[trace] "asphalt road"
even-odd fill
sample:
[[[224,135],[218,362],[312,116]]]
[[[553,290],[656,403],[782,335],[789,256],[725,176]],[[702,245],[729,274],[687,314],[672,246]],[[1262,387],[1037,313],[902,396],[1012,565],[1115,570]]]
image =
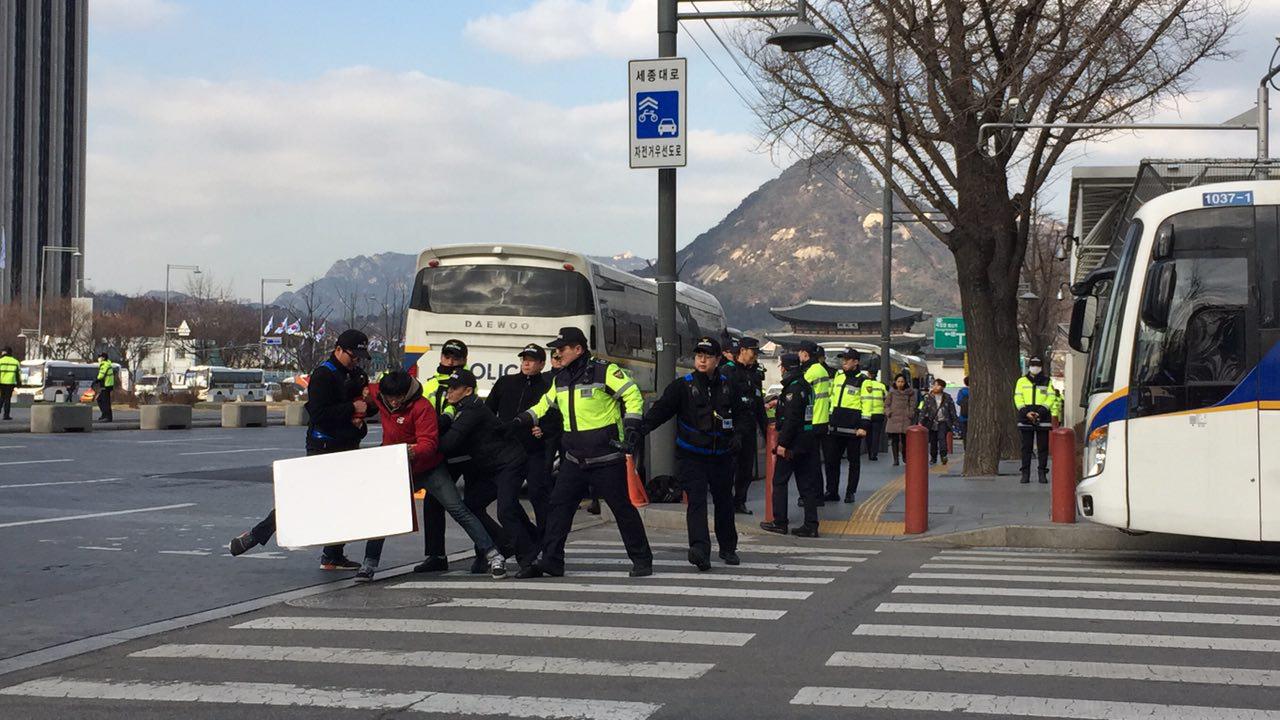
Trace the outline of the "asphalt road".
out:
[[[742,566],[695,573],[684,561],[684,537],[670,531],[650,533],[659,561],[655,577],[631,580],[614,528],[607,526],[574,533],[566,578],[499,582],[463,574],[395,577],[128,642],[97,652],[0,677],[0,716],[30,718],[312,718],[511,717],[643,720],[650,718],[865,718],[915,720],[940,717],[1187,718],[1206,720],[1275,720],[1280,702],[1280,580],[1275,566],[1175,555],[941,549],[914,543],[744,537]]]
[[[333,573],[320,571],[317,550],[284,551],[273,544],[234,559],[226,551],[227,540],[256,523],[272,507],[271,461],[302,455],[304,428],[269,428],[47,435],[0,435],[0,538],[6,560],[0,570],[0,659],[47,647],[336,579]],[[420,536],[389,539],[382,567],[421,561],[422,551]],[[447,534],[449,551],[462,551],[471,545],[452,523]],[[372,426],[366,445],[379,442],[380,427]],[[358,560],[363,548],[354,546],[347,551]]]

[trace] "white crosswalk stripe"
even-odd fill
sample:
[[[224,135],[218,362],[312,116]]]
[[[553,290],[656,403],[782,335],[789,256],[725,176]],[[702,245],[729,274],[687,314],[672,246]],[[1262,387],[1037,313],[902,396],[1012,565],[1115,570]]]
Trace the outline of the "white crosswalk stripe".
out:
[[[862,624],[854,631],[853,635],[892,638],[911,638],[1072,645],[1093,645],[1113,647],[1143,647],[1245,652],[1280,653],[1280,640],[1195,636],[1074,631],[1011,629],[1002,628],[877,624]]]
[[[963,615],[979,615],[1084,620],[1113,620],[1122,621],[1262,626],[1280,627],[1280,615],[1209,614],[1205,613],[1096,609],[1089,608],[992,605],[959,605],[916,603],[883,603],[876,608],[876,612],[918,614]]]
[[[736,566],[727,566],[715,565],[714,572],[739,573],[752,570],[761,570],[793,572],[842,573],[852,569],[850,565],[829,566],[809,564],[770,563],[743,562]],[[593,558],[572,558],[567,561],[570,566],[591,565],[624,566],[629,567],[633,564],[629,558]],[[688,570],[694,566],[683,560],[668,560],[656,559],[652,561],[655,567],[674,567]],[[663,576],[669,574],[664,572]]]
[[[524,582],[496,583],[485,581],[449,581],[427,582],[410,581],[393,585],[391,589],[416,590],[484,590],[503,593],[541,592],[545,591],[614,594],[672,595],[680,596],[794,600],[804,600],[812,595],[809,591],[751,589],[658,585],[596,584],[565,582]]]
[[[742,542],[738,549],[740,555],[746,553],[783,554],[821,554],[837,556],[871,556],[879,554],[879,550],[841,548],[835,547],[807,546],[770,545]],[[600,546],[622,547],[621,541],[597,540],[576,540],[567,544],[569,548]],[[688,550],[688,544],[668,542],[650,542],[650,548]],[[572,554],[571,550],[566,554]]]
[[[590,602],[578,601],[552,601],[499,598],[455,598],[448,601],[432,605],[431,608],[479,608],[513,610],[526,610],[583,613],[596,613],[630,615],[652,615],[668,617],[675,615],[691,618],[709,618],[759,620],[777,620],[786,614],[785,610],[696,606]]]
[[[1141,578],[1123,578],[1075,576],[1033,575],[918,572],[910,575],[911,579],[962,580],[988,582],[1006,582],[1074,584],[1121,585],[1138,585],[1158,587],[1196,588],[1280,592],[1280,585],[1207,581],[1147,579]]]
[[[689,571],[677,573],[659,573],[640,579],[640,582],[651,583],[670,581],[689,582],[726,582],[756,584],[780,584],[825,585],[834,582],[832,577],[771,576],[740,574],[726,574],[710,572],[697,572],[689,565]],[[628,577],[626,571],[575,571],[570,575],[576,578],[599,579],[624,579]]]
[[[1164,575],[1175,575],[1183,577],[1199,578],[1249,579],[1263,581],[1273,581],[1280,580],[1280,576],[1270,573],[1259,573],[1189,570],[1182,568],[1173,568],[1156,570],[1121,567],[1103,567],[1092,564],[1079,567],[1064,567],[1049,565],[1012,565],[962,564],[951,562],[949,563],[927,563],[920,567],[925,570],[959,570],[972,571],[976,570],[1010,572],[1081,572],[1135,576]]]
[[[797,569],[817,572],[832,571],[844,571],[859,563],[865,562],[870,558],[857,556],[816,555],[766,552],[756,547],[740,548],[740,555],[744,554],[748,557],[757,552],[770,555],[783,554],[788,555],[785,559]],[[571,545],[567,553],[566,563],[590,562],[581,556],[613,556],[626,557],[625,547],[619,546],[615,548],[580,546]],[[749,563],[745,561],[739,567],[749,567]],[[687,565],[686,560],[676,561]],[[625,560],[629,565],[630,559]]]
[[[1172,602],[1202,604],[1230,604],[1280,606],[1280,598],[1269,597],[1202,595],[1115,591],[1065,590],[1038,588],[1015,588],[980,586],[899,586],[892,591],[896,594],[957,595],[1048,598],[1060,598],[1106,600],[1123,600],[1153,602]]]

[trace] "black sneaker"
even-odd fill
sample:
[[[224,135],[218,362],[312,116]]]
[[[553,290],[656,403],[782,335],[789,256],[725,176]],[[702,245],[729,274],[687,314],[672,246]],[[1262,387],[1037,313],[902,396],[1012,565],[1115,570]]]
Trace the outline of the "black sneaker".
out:
[[[726,565],[735,566],[740,565],[741,562],[739,557],[735,551],[720,551],[719,556],[724,562]]]
[[[735,506],[735,514],[753,515],[753,512],[743,504],[739,504]]]
[[[770,522],[762,522],[758,525],[765,531],[784,535],[788,533],[788,524],[784,523]]]
[[[413,573],[423,573],[446,572],[449,568],[448,558],[441,556],[428,556],[424,561],[413,568]]]
[[[636,564],[629,572],[629,577],[635,578],[651,576],[653,572],[651,565],[640,565]]]
[[[852,493],[848,493],[843,497],[843,502],[847,504],[853,504],[855,501],[855,495]]]
[[[247,531],[232,539],[228,546],[229,552],[233,557],[241,555],[259,544],[253,537],[251,533]]]
[[[1019,482],[1022,484],[1027,484],[1030,482],[1029,477],[1030,476],[1022,476]]]
[[[470,568],[469,573],[475,575],[488,574],[490,571],[490,566],[488,561],[484,555],[476,555]]]
[[[354,577],[354,581],[358,583],[365,583],[372,582],[376,571],[376,566],[366,561],[359,569]]]
[[[321,557],[320,569],[328,571],[351,571],[361,569],[361,564],[353,561],[343,556],[336,558]]]
[[[841,498],[838,493],[826,493],[822,500],[825,502],[839,502]]]
[[[587,509],[587,513],[595,515],[601,515],[601,507],[600,503],[598,499],[593,499]]]
[[[519,571],[515,574],[515,579],[529,579],[542,577],[544,574],[542,570],[535,564],[531,564],[526,566],[522,566]]]
[[[798,537],[816,538],[819,537],[818,528],[815,526],[803,525],[792,530],[791,529],[791,534]]]
[[[688,561],[700,571],[706,571],[711,569],[711,563],[709,557],[703,551],[691,548],[688,552]]]
[[[500,552],[493,551],[485,562],[488,572],[493,579],[498,580],[505,578],[507,576],[506,559]]]

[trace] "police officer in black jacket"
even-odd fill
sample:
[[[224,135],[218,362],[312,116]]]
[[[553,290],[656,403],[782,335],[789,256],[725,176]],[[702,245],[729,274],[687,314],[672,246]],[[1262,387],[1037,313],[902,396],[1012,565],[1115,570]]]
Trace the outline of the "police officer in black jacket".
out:
[[[357,330],[350,329],[341,333],[331,356],[310,373],[306,406],[310,420],[306,437],[306,454],[310,456],[357,449],[368,432],[364,419],[369,410],[367,399],[368,376],[359,365],[370,358],[367,335]],[[276,532],[276,518],[274,508],[266,518],[252,529],[234,538],[229,545],[230,554],[237,556],[256,546],[265,544]],[[361,564],[350,560],[344,556],[344,545],[331,545],[322,549],[321,570],[358,570]]]
[[[758,340],[747,335],[737,340],[737,350],[734,362],[725,366],[738,401],[748,407],[748,421],[738,426],[741,446],[735,456],[735,513],[752,515],[746,504],[749,488],[756,475],[757,451],[757,429],[761,437],[765,436],[767,424],[762,387],[765,372],[756,362],[759,345]]]
[[[720,558],[728,565],[739,565],[733,502],[733,470],[737,451],[741,442],[737,427],[751,422],[748,406],[741,402],[730,380],[717,368],[722,347],[714,338],[704,337],[696,343],[694,361],[695,371],[673,381],[644,415],[638,433],[645,434],[676,417],[677,479],[688,498],[687,521],[690,548],[687,559],[700,570],[710,570],[710,540],[707,524],[707,494],[709,489],[714,503],[715,529]]]
[[[484,402],[487,408],[503,423],[511,422],[516,416],[536,403],[550,389],[551,375],[542,373],[547,358],[545,350],[539,344],[528,344],[518,355],[521,361],[520,372],[506,375],[496,381]],[[532,430],[527,429],[515,434],[525,454],[521,477],[528,486],[528,497],[533,508],[538,539],[545,527],[551,486],[551,479],[546,438],[541,431],[536,437]],[[499,497],[500,514],[502,503]]]
[[[814,390],[804,378],[804,369],[797,354],[788,353],[781,356],[781,367],[784,374],[782,382],[783,389],[776,408],[776,424],[778,428],[778,442],[775,452],[777,456],[773,480],[773,521],[760,523],[760,528],[770,532],[786,534],[789,526],[787,495],[790,478],[794,474],[804,510],[804,524],[790,531],[794,535],[806,537],[818,537],[817,502],[822,489],[818,442],[813,423]]]

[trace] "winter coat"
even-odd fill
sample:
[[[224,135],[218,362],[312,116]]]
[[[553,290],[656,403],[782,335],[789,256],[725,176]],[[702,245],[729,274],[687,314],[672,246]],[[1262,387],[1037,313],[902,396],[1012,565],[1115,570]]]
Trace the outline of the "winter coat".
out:
[[[352,423],[355,412],[353,402],[361,397],[368,382],[367,375],[359,367],[347,369],[332,356],[311,372],[306,407],[310,420],[306,442],[307,450],[346,450],[356,448],[367,433],[367,427],[362,423],[358,426]]]
[[[393,409],[379,396],[375,401],[383,430],[383,445],[405,444],[413,447],[414,453],[411,470],[416,475],[426,472],[443,462],[443,456],[439,449],[437,415],[429,400],[424,398],[422,385],[414,378],[405,399],[401,405]]]
[[[889,390],[886,402],[886,419],[885,432],[892,434],[900,434],[905,433],[912,423],[913,416],[916,408],[916,392],[912,387],[901,390],[894,388]]]
[[[502,422],[510,422],[520,413],[537,403],[550,388],[551,380],[545,372],[530,377],[518,372],[504,376],[495,382],[484,402],[485,406]],[[517,436],[526,453],[545,453],[545,440],[533,436],[528,429],[523,429]]]
[[[928,393],[920,403],[919,418],[921,424],[928,429],[943,432],[949,431],[955,424],[957,412],[953,398],[948,393],[944,392],[939,395]],[[940,422],[937,418],[939,411],[939,403],[941,403],[941,411],[944,418]]]
[[[509,464],[522,462],[526,456],[520,444],[512,439],[503,429],[503,425],[479,397],[473,394],[451,406],[452,419],[447,429],[440,437],[440,447],[450,466],[460,466],[463,474],[469,477],[473,474],[492,476]]]

